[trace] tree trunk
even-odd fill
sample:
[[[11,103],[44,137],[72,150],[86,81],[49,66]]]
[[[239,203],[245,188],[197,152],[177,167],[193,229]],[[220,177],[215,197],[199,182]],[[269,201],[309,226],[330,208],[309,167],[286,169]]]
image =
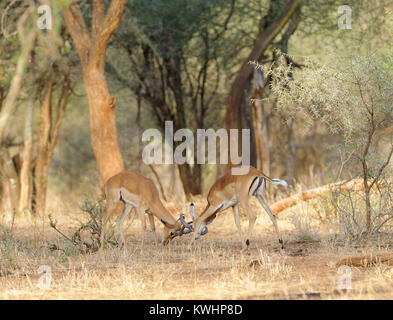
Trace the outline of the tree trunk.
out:
[[[33,145],[32,140],[32,120],[33,104],[34,103],[30,102],[27,107],[25,123],[24,136],[24,142],[23,159],[22,166],[20,174],[20,184],[21,186],[20,191],[19,208],[19,212],[24,213],[31,213],[31,201],[32,179],[31,172],[32,150]]]
[[[253,48],[250,54],[245,60],[236,77],[232,85],[227,99],[226,114],[226,126],[228,130],[232,128],[239,129],[238,119],[245,88],[249,79],[250,79],[255,68],[248,62],[253,61],[258,61],[268,47],[277,35],[287,23],[298,7],[302,4],[302,0],[291,0],[289,3],[275,19],[265,27],[261,28],[260,29]],[[276,2],[272,2],[271,6],[276,6]],[[229,156],[229,168],[232,164]],[[227,152],[230,156],[230,145]]]
[[[100,69],[88,66],[83,73],[83,76],[89,104],[90,120],[90,131],[91,143],[97,162],[98,167],[103,184],[112,176],[124,170],[124,165],[118,140],[114,105],[115,105],[116,98],[110,95],[107,87],[104,69]]]
[[[178,165],[179,171],[179,173],[185,194],[187,198],[191,195],[196,195],[201,194],[201,190],[200,171],[199,174],[200,175],[191,173],[191,168],[189,164],[186,163],[182,165]]]
[[[46,85],[44,97],[40,107],[40,112],[37,135],[38,145],[37,157],[36,161],[35,172],[36,198],[36,212],[40,218],[45,215],[47,183],[47,177],[49,166],[47,154],[47,150],[51,132],[52,104],[52,97],[55,81],[56,74],[52,72]]]
[[[13,162],[9,154],[8,148],[4,145],[0,145],[0,175],[2,176],[3,184],[3,192],[2,197],[10,199],[11,210],[13,211],[12,214],[17,214],[18,207],[18,203],[20,188],[19,177]]]
[[[254,72],[253,88],[252,99],[252,105],[253,125],[254,129],[255,139],[257,158],[257,168],[269,176],[270,174],[270,154],[268,142],[268,135],[267,126],[264,107],[264,103],[262,102],[264,91],[264,82],[263,71],[260,69],[255,69]]]
[[[115,107],[116,97],[110,95],[107,86],[104,67],[106,51],[108,42],[120,23],[124,10],[126,0],[112,0],[105,13],[105,5],[103,0],[94,0],[93,5],[91,27],[90,33],[84,20],[83,15],[78,4],[74,3],[64,11],[64,17],[66,26],[71,35],[75,47],[81,62],[85,86],[89,104],[91,144],[96,158],[102,185],[112,176],[124,170],[124,165],[119,146],[114,105]]]
[[[53,125],[52,104],[52,97],[56,78],[59,76],[54,71],[49,78],[47,83],[43,100],[41,104],[39,121],[37,131],[38,148],[37,153],[36,164],[34,170],[35,200],[35,212],[39,218],[45,216],[46,206],[47,185],[49,169],[60,128],[60,125],[63,118],[68,101],[70,86],[68,75],[63,79],[62,90],[58,100],[56,109],[57,113],[55,121]]]

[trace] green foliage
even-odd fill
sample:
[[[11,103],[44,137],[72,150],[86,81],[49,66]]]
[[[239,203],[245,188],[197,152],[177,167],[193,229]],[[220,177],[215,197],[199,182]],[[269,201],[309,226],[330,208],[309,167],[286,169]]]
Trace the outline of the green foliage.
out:
[[[341,162],[341,167],[337,167],[338,171],[337,178],[340,178],[344,167],[348,170],[345,178],[350,178],[354,175],[363,179],[364,183],[364,190],[355,194],[340,192],[334,198],[334,202],[341,217],[344,232],[352,238],[379,230],[384,223],[392,218],[391,175],[386,173],[393,153],[393,144],[392,137],[382,142],[378,135],[382,130],[393,126],[393,73],[385,67],[387,56],[365,55],[340,56],[336,55],[331,60],[329,64],[322,64],[308,59],[304,69],[294,74],[294,78],[290,77],[288,67],[281,65],[270,71],[273,79],[272,90],[276,94],[278,108],[290,118],[302,117],[306,123],[315,120],[321,121],[332,135],[339,138],[336,153],[340,152]],[[373,192],[373,187],[378,188],[378,192]]]
[[[306,61],[306,68],[296,73],[294,81],[288,77],[288,68],[282,65],[271,71],[274,75],[274,81],[272,88],[278,99],[278,108],[286,112],[289,117],[294,117],[300,114],[310,121],[316,118],[323,122],[332,134],[339,134],[344,140],[347,147],[354,147],[359,151],[363,147],[371,128],[370,126],[372,121],[377,125],[377,129],[382,129],[392,124],[393,106],[393,75],[383,68],[386,57],[370,56],[352,56],[346,57],[334,56],[329,64],[320,64],[310,59]]]
[[[138,21],[143,31],[150,39],[156,43],[159,51],[163,58],[172,56],[172,52],[183,48],[187,43],[212,17],[217,16],[218,12],[226,7],[229,1],[219,0],[194,0],[190,1],[186,0],[161,1],[153,0],[135,0],[129,2],[129,8]]]

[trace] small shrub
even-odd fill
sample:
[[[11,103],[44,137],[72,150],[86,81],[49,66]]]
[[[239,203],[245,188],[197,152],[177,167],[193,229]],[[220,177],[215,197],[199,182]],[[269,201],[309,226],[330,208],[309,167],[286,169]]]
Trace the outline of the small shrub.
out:
[[[56,221],[55,222],[49,214],[50,226],[59,233],[68,243],[72,244],[72,247],[59,248],[55,243],[50,246],[51,250],[58,250],[62,251],[67,255],[73,254],[76,250],[81,253],[96,252],[100,247],[100,240],[103,210],[104,210],[101,202],[92,203],[87,198],[84,203],[80,208],[87,218],[87,222],[83,222],[79,221],[80,227],[69,237],[57,228]],[[105,234],[105,242],[110,245],[114,246],[118,246],[119,244],[115,237],[114,228],[112,227],[107,228]],[[88,240],[84,239],[88,238]]]

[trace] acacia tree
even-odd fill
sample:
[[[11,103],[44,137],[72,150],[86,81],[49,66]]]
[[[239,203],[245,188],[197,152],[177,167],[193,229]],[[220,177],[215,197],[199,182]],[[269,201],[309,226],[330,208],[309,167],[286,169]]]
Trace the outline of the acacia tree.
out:
[[[283,28],[290,20],[302,4],[302,0],[282,0],[278,1],[270,1],[270,5],[267,14],[259,21],[259,30],[253,47],[249,55],[244,61],[233,82],[228,95],[226,107],[226,125],[227,129],[240,129],[244,127],[244,105],[243,107],[245,90],[254,72],[254,68],[250,61],[260,61],[265,51]],[[257,144],[258,148],[257,153],[259,156],[259,167],[263,168],[262,160],[264,157],[263,143],[267,142],[259,139],[263,133],[263,111],[258,111],[258,107],[262,109],[263,105],[253,107],[254,125],[257,125],[255,134],[258,135]],[[254,94],[257,98],[262,96],[261,83],[257,83],[259,77],[255,77],[256,80]],[[238,143],[241,147],[241,140],[239,139]],[[240,146],[237,150],[241,150]],[[229,167],[232,165],[230,161]]]
[[[110,94],[107,85],[105,73],[105,58],[108,42],[116,30],[120,23],[126,2],[126,0],[112,0],[106,9],[104,0],[93,0],[90,31],[87,26],[79,4],[75,3],[71,4],[64,12],[64,17],[66,26],[71,35],[76,50],[80,59],[85,87],[89,104],[90,118],[90,132],[92,148],[96,158],[102,183],[106,183],[107,179],[124,169],[123,161],[119,145],[116,125],[115,110],[116,97]]]
[[[165,121],[172,121],[175,131],[181,128],[202,129],[215,124],[208,116],[213,114],[221,78],[222,66],[219,61],[221,55],[225,49],[224,37],[234,11],[235,1],[211,0],[192,2],[183,0],[171,1],[143,1],[131,1],[128,6],[125,24],[115,36],[115,45],[123,50],[127,54],[131,67],[132,78],[125,78],[122,72],[116,71],[116,65],[112,64],[112,72],[123,84],[131,89],[137,98],[138,106],[137,125],[140,126],[140,112],[142,103],[146,104],[154,117],[159,128],[163,130]],[[183,188],[187,196],[201,193],[202,179],[202,171],[201,164],[197,163],[197,152],[194,152],[194,165],[185,163],[178,166]]]
[[[326,126],[330,133],[341,137],[337,148],[345,155],[348,171],[361,179],[363,185],[361,189],[363,193],[361,203],[355,203],[351,197],[345,200],[351,202],[348,216],[356,228],[350,231],[351,235],[368,234],[379,229],[384,222],[393,218],[392,213],[393,203],[391,199],[391,175],[386,176],[387,169],[393,154],[393,141],[392,136],[382,149],[378,144],[377,134],[390,126],[393,120],[393,80],[392,71],[384,67],[385,57],[357,55],[346,58],[335,56],[329,64],[320,64],[313,61],[306,62],[307,68],[297,73],[293,80],[288,77],[288,67],[276,68],[272,89],[278,100],[278,106],[286,113],[288,118],[293,118],[301,116],[307,119],[318,119]],[[378,191],[374,196],[373,201],[372,192],[375,187]],[[337,210],[346,213],[340,205]],[[338,178],[342,171],[338,169]]]
[[[256,161],[251,157],[251,163],[268,172],[269,166],[270,151],[267,142],[272,140],[268,135],[267,127],[272,127],[272,123],[268,123],[267,118],[274,119],[277,115],[272,107],[270,112],[265,110],[267,104],[260,98],[269,99],[269,85],[271,80],[270,76],[264,77],[260,69],[255,70],[254,65],[249,62],[255,62],[261,65],[269,64],[274,66],[281,55],[275,53],[276,49],[288,54],[288,43],[296,31],[298,42],[303,35],[307,40],[311,34],[329,38],[333,47],[338,46],[338,42],[359,41],[364,41],[366,35],[370,38],[370,33],[374,34],[380,28],[382,20],[380,13],[389,2],[385,0],[379,0],[374,3],[362,0],[348,0],[345,4],[352,8],[352,23],[361,19],[367,27],[363,31],[357,27],[356,31],[340,30],[337,25],[338,17],[338,8],[343,5],[341,0],[305,0],[301,1],[287,0],[269,0],[263,17],[259,19],[259,29],[255,37],[254,45],[250,50],[247,58],[243,60],[241,66],[236,75],[228,94],[226,104],[226,128],[250,128],[255,140],[255,146],[257,157]],[[294,123],[289,119],[281,119],[280,131],[286,134],[283,142],[287,148],[282,148],[287,156],[279,158],[285,159],[286,174],[288,180],[293,181],[296,175],[296,151],[295,138],[298,138]],[[300,63],[293,61],[289,56],[285,55],[286,63],[294,68],[301,67]],[[251,107],[252,121],[247,121],[248,112]],[[240,139],[237,144],[241,145]],[[250,103],[249,95],[252,99]],[[249,88],[252,88],[251,94]]]

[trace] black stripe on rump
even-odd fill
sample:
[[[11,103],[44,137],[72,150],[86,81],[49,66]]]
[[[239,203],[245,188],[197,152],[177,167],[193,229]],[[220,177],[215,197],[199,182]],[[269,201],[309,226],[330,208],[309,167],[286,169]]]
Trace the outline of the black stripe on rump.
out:
[[[250,185],[248,192],[249,194],[250,192],[250,191],[253,185],[256,180],[257,179],[260,177],[255,177]]]
[[[258,190],[262,184],[263,182],[263,178],[259,177],[257,178],[259,178],[257,187],[256,188],[252,194],[254,196],[256,196]]]

